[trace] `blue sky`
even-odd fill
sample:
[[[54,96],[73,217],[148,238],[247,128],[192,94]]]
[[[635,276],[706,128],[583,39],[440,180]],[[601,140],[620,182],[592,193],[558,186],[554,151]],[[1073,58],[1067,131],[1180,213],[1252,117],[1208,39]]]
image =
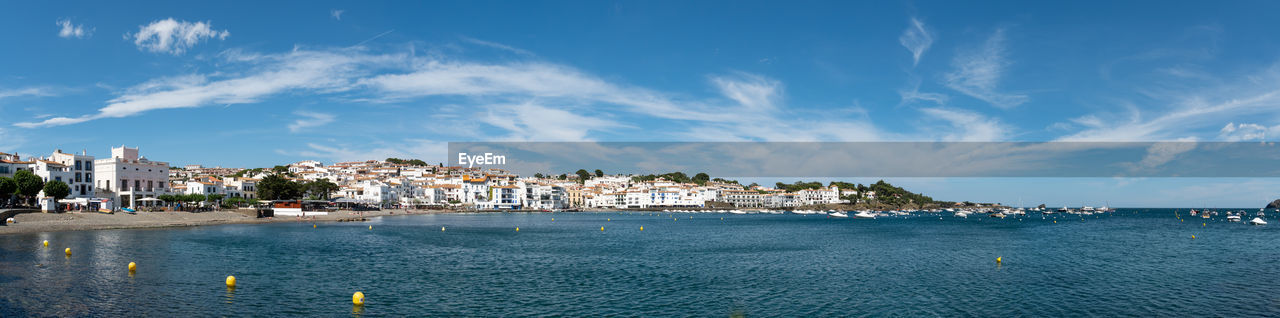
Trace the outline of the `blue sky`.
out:
[[[1270,33],[1279,26],[1272,17],[1280,2],[984,2],[678,2],[672,1],[490,2],[207,2],[203,4],[141,2],[124,5],[85,1],[60,3],[14,2],[0,4],[0,41],[11,44],[0,55],[0,151],[44,156],[56,148],[105,156],[110,145],[140,146],[149,157],[174,163],[254,167],[311,159],[326,161],[410,157],[442,162],[447,141],[946,141],[1056,141],[1268,140],[1280,137],[1280,43]],[[1222,200],[1221,205],[1253,206],[1272,195],[1271,179],[1258,179],[1258,191]],[[1158,195],[1156,187],[1129,180],[1089,180],[1111,184],[1097,191],[1108,193],[1119,187],[1140,188],[1131,196]],[[1068,202],[1091,193],[1073,190],[1035,198]],[[1194,185],[1242,183],[1238,180],[1198,180]],[[958,189],[946,195],[973,195]]]

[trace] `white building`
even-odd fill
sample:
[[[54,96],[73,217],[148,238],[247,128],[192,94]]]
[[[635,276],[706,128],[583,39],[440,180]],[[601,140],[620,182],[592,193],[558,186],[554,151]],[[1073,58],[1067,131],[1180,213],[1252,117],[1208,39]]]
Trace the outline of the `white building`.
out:
[[[67,183],[70,188],[70,194],[67,198],[74,199],[90,199],[95,196],[94,185],[94,157],[89,155],[84,151],[80,154],[74,154],[64,153],[60,150],[56,150],[49,158],[49,160],[68,167],[71,173],[63,182]]]
[[[119,203],[120,207],[136,207],[138,199],[147,198],[153,198],[158,195],[167,193],[169,166],[167,162],[151,161],[144,157],[139,156],[138,148],[121,147],[112,147],[112,153],[110,158],[99,159],[94,161],[95,178],[97,191],[109,192]]]

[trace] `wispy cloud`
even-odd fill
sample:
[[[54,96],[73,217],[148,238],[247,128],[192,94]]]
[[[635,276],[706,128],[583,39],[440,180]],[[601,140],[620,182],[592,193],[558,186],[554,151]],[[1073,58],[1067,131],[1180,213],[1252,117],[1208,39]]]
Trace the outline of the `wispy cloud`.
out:
[[[924,23],[917,18],[914,17],[909,20],[909,26],[899,38],[900,44],[906,48],[912,53],[913,59],[913,66],[918,64],[922,56],[930,47],[934,40],[934,36],[925,27]]]
[[[23,88],[7,89],[0,88],[0,99],[10,98],[11,97],[34,96],[40,97],[53,96],[54,94],[53,89],[46,87],[27,87]]]
[[[621,128],[627,126],[615,121],[592,117],[561,109],[547,107],[530,102],[513,105],[498,105],[489,108],[486,115],[480,120],[486,123],[507,130],[510,134],[498,138],[505,140],[520,141],[588,141],[589,131],[598,131]]]
[[[306,128],[322,126],[330,123],[335,120],[336,116],[330,114],[306,111],[295,111],[294,113],[298,118],[292,123],[288,127],[291,132],[296,133]]]
[[[37,122],[17,123],[19,127],[43,127],[75,124],[98,119],[128,117],[159,109],[188,108],[216,105],[255,103],[262,98],[290,90],[302,90],[317,94],[333,93],[351,89],[355,78],[368,75],[371,70],[380,68],[392,63],[403,63],[404,55],[369,55],[344,51],[300,51],[281,54],[244,57],[243,63],[249,63],[250,69],[237,71],[233,77],[220,77],[225,75],[193,75],[158,78],[130,88],[111,100],[95,114],[89,114],[73,117],[56,117]]]
[[[928,116],[945,121],[954,129],[936,137],[941,140],[948,141],[1005,141],[1009,133],[1006,125],[997,120],[972,111],[948,108],[924,108],[920,111]]]
[[[920,80],[915,80],[912,86],[908,89],[900,89],[898,92],[900,96],[900,105],[910,104],[918,102],[931,102],[938,105],[946,105],[949,98],[947,95],[941,93],[921,92],[920,89]]]
[[[1012,108],[1029,101],[1028,95],[1003,93],[998,91],[999,82],[1010,64],[1006,55],[1004,29],[998,29],[978,48],[960,52],[952,62],[953,71],[945,75],[945,84],[950,88],[964,94],[986,102],[1000,108]]]
[[[60,19],[55,22],[60,28],[58,35],[63,38],[76,38],[81,39],[91,37],[94,30],[93,28],[86,29],[83,24],[78,25],[71,22],[70,19]]]
[[[1275,107],[1280,101],[1280,68],[1280,64],[1261,71],[1240,76],[1238,80],[1213,87],[1202,87],[1173,85],[1175,89],[1166,91],[1156,90],[1146,94],[1151,98],[1151,104],[1141,106],[1127,102],[1119,106],[1126,111],[1118,114],[1105,112],[1084,115],[1071,120],[1084,129],[1059,139],[1070,141],[1166,141],[1192,137],[1233,141],[1266,138],[1263,125],[1248,125],[1222,124],[1245,120],[1255,120],[1261,116],[1272,118],[1280,117],[1280,108]],[[1202,79],[1194,82],[1203,83]]]
[[[180,55],[200,42],[210,39],[216,39],[223,40],[230,35],[229,31],[213,29],[211,22],[198,22],[178,21],[172,18],[158,20],[146,25],[139,26],[138,32],[130,34],[125,34],[125,39],[132,39],[139,49],[157,53],[166,53],[174,55]]]
[[[514,53],[522,55],[531,56],[535,55],[532,52],[522,49],[499,43],[477,39],[469,37],[463,36],[459,37],[464,41],[473,44],[497,49]]]
[[[340,21],[345,10],[337,9],[333,9],[330,13],[331,17],[335,19]]]

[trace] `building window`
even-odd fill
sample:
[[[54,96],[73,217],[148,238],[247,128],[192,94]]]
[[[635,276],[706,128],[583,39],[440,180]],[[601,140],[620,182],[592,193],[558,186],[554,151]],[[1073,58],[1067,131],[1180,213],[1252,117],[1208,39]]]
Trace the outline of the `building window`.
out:
[[[82,170],[82,161],[76,160],[75,163],[75,170]]]
[[[120,191],[128,191],[128,188],[129,184],[127,179],[121,179],[120,182]]]
[[[80,172],[76,172],[75,175],[75,182],[82,182],[82,176]]]
[[[84,162],[85,166],[85,170],[92,170],[93,168],[92,169],[93,164],[92,161],[86,161]]]
[[[56,176],[58,177],[55,177],[55,180],[60,182],[62,181],[60,176]]]
[[[85,182],[88,183],[93,183],[92,174],[90,173],[85,173]]]
[[[134,189],[136,190],[141,188],[141,184],[140,180],[135,180],[134,185]]]

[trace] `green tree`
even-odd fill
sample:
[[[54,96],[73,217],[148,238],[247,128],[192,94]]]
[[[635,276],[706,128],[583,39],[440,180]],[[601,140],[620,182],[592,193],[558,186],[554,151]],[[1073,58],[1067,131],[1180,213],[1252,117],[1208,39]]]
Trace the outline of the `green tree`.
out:
[[[406,162],[406,163],[413,166],[428,166],[429,164],[422,160],[418,159],[413,159]]]
[[[580,169],[574,173],[578,176],[578,182],[581,183],[585,182],[585,180],[590,178],[592,175],[591,173],[584,169]]]
[[[544,178],[544,175],[541,173],[535,173],[534,176],[534,178],[538,178],[539,179]]]
[[[602,170],[598,169],[594,170],[595,177],[602,177],[604,176],[604,172]]]
[[[7,177],[0,177],[0,205],[7,204],[15,194],[17,190],[17,186],[16,182],[12,179]]]
[[[700,185],[702,185],[706,183],[711,180],[708,174],[700,172],[695,175],[692,179],[693,183]]]
[[[215,202],[219,201],[225,197],[225,195],[221,194],[210,194],[206,195],[206,201]]]
[[[20,170],[15,173],[14,178],[17,186],[16,193],[26,199],[30,202],[34,202],[34,199],[44,187],[44,181],[29,170]]]
[[[321,179],[307,183],[303,187],[308,195],[315,197],[322,200],[328,200],[333,192],[339,191],[339,186],[331,182],[326,178]]]
[[[272,171],[277,174],[288,173],[289,171],[287,166],[279,165],[272,167]]]
[[[67,199],[68,195],[72,194],[72,187],[67,186],[67,182],[63,182],[54,180],[56,181],[45,182],[45,196],[49,196],[54,197],[54,202],[62,199]]]
[[[298,183],[277,175],[272,175],[263,178],[258,184],[256,192],[258,197],[267,200],[296,200],[302,198],[304,193],[303,186]]]

